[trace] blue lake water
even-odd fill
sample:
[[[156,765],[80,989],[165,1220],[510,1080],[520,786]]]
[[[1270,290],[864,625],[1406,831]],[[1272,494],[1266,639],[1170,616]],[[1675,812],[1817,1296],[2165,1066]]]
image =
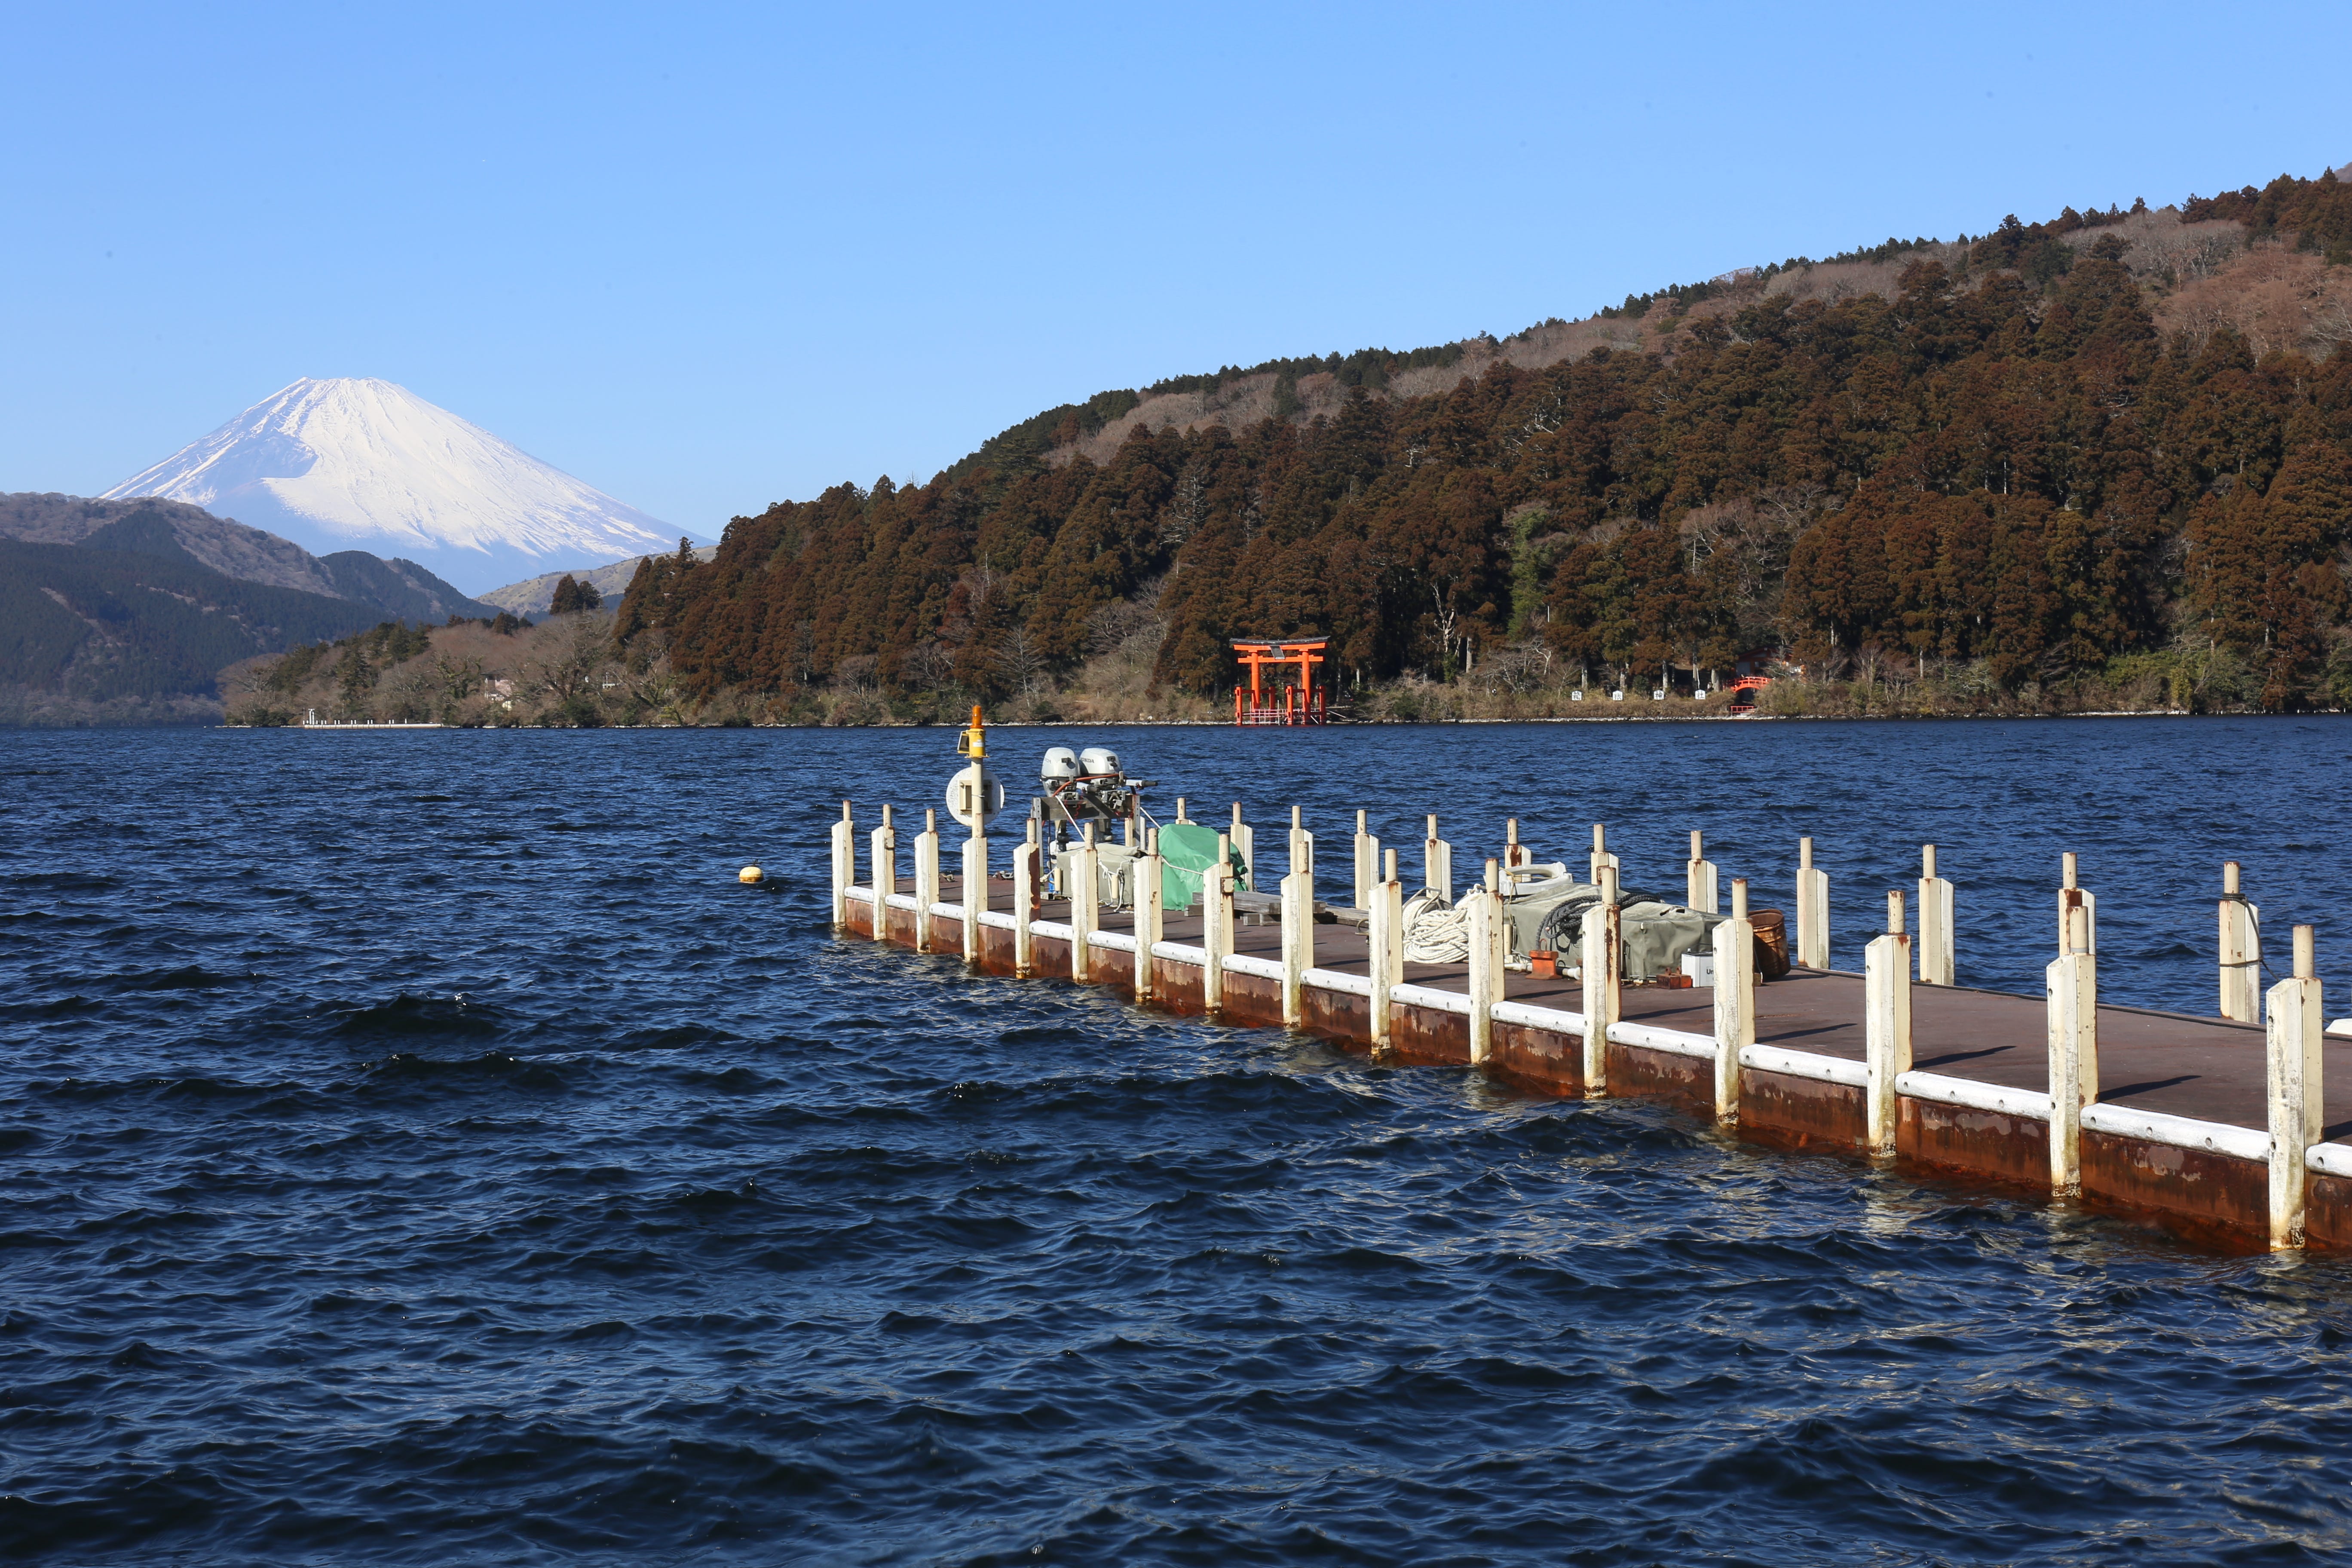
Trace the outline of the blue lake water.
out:
[[[844,798],[931,805],[954,766],[951,731],[0,733],[0,1555],[56,1563],[1445,1563],[2338,1562],[2352,1551],[2352,1261],[2210,1257],[2106,1217],[1931,1185],[1869,1164],[1744,1148],[1654,1103],[1537,1100],[1460,1070],[1379,1068],[1314,1041],[1142,1014],[1103,993],[966,975],[956,963],[834,938],[824,920],[824,829]],[[1260,734],[1215,730],[995,731],[992,751],[1016,792],[1044,745],[1106,741],[1205,817],[1238,796],[1267,830],[1297,801],[1328,845],[1364,805],[1415,867],[1422,813],[1437,810],[1467,866],[1517,816],[1541,856],[1575,858],[1604,819],[1633,885],[1678,889],[1687,831],[1783,906],[1802,832],[1831,872],[1843,966],[1932,839],[1958,892],[1962,981],[2033,992],[2050,952],[2058,853],[2075,848],[2100,902],[2102,990],[2110,999],[2210,1011],[2219,861],[2238,858],[2269,930],[2315,921],[2331,1014],[2352,1013],[2352,826],[2342,720],[1461,727]],[[772,892],[734,884],[748,859],[770,868]]]

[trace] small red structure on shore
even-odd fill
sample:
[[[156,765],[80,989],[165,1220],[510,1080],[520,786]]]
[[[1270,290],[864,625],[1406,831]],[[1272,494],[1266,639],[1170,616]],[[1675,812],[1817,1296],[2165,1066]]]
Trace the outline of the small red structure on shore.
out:
[[[1237,684],[1234,689],[1234,722],[1238,725],[1275,725],[1328,724],[1328,690],[1316,687],[1313,668],[1324,661],[1328,638],[1260,640],[1234,640],[1237,660],[1248,669],[1250,681],[1246,689]],[[1283,685],[1280,702],[1275,702],[1264,681],[1268,668],[1282,677],[1294,663],[1297,668],[1297,679]]]

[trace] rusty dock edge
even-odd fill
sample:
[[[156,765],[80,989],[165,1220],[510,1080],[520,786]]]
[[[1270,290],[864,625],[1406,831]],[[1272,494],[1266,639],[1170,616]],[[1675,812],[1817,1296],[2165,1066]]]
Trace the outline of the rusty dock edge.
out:
[[[1402,1065],[1474,1066],[1528,1091],[1561,1097],[1656,1098],[1748,1140],[1785,1150],[1871,1156],[1870,1064],[1768,1046],[1739,1047],[1734,1115],[1717,1116],[1726,1051],[1710,1037],[1623,1023],[1609,1026],[1597,1086],[1590,1083],[1580,1015],[1510,1001],[1494,1003],[1486,1059],[1473,1063],[1469,994],[1410,984],[1393,986],[1387,1043],[1374,1047],[1370,983],[1363,975],[1308,967],[1302,975],[1296,1030]],[[2064,1194],[2092,1208],[2156,1226],[2197,1244],[2238,1252],[2277,1246],[2268,1131],[2093,1103],[2080,1113],[2078,1184]],[[1925,1177],[2021,1195],[2053,1194],[2051,1095],[1907,1070],[1895,1076],[1891,1138],[1874,1152]],[[962,905],[933,900],[923,923],[913,893],[894,891],[877,903],[869,886],[839,887],[842,930],[943,956],[962,954],[982,973],[1016,975],[1014,916],[1003,910],[980,910],[975,940],[966,943]],[[1145,972],[1129,932],[1089,931],[1086,978],[1172,1016],[1203,1016],[1205,948],[1157,941]],[[2299,1160],[2300,1241],[2313,1247],[2352,1248],[2352,1144],[2315,1142]],[[1284,1026],[1283,966],[1265,957],[1227,952],[1216,1020],[1241,1026]],[[1038,918],[1029,921],[1029,976],[1074,981],[1072,924]]]

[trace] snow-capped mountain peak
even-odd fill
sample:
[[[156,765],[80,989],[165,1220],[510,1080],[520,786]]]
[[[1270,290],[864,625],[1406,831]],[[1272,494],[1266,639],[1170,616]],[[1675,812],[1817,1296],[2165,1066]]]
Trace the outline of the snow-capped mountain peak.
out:
[[[254,405],[210,434],[105,493],[109,500],[149,495],[185,501],[292,540],[320,555],[351,548],[415,560],[468,593],[551,570],[586,567],[675,546],[678,532],[394,384],[372,378],[304,378]]]

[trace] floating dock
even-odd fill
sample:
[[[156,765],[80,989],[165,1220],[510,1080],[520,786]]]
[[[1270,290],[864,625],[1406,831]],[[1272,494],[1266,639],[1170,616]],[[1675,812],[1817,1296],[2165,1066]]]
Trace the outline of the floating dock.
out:
[[[957,838],[946,875],[935,812],[913,841],[906,877],[893,813],[862,832],[847,802],[832,839],[832,916],[837,928],[925,952],[957,955],[984,973],[1095,984],[1169,1013],[1300,1031],[1401,1064],[1471,1066],[1539,1094],[1660,1098],[1742,1137],[1783,1148],[1878,1158],[1947,1182],[2070,1199],[2230,1249],[2352,1245],[2352,1040],[2327,1032],[2307,928],[2297,928],[2293,975],[2261,992],[2256,917],[2228,867],[2218,912],[2217,995],[2230,1016],[2205,1017],[2097,1002],[2095,902],[2068,868],[2054,902],[2047,995],[2034,998],[1951,985],[1951,885],[1936,877],[1929,849],[1916,898],[1923,930],[1904,930],[1909,890],[1888,895],[1887,930],[1870,942],[1864,973],[1827,969],[1828,876],[1801,854],[1793,963],[1783,978],[1759,978],[1743,881],[1714,934],[1713,984],[1638,985],[1622,980],[1612,910],[1585,920],[1581,967],[1596,984],[1511,967],[1505,935],[1505,889],[1528,856],[1512,826],[1500,855],[1460,898],[1469,958],[1450,965],[1406,963],[1400,912],[1408,888],[1358,820],[1350,906],[1318,921],[1313,838],[1294,822],[1276,908],[1212,869],[1192,910],[1162,909],[1155,834],[1135,844],[1134,909],[1098,907],[1091,837],[1072,851],[1074,899],[1051,897],[1050,861],[1034,823],[993,870],[989,839]],[[1422,855],[1431,886],[1451,881],[1453,856],[1433,825]],[[1692,905],[1714,910],[1716,876],[1693,843]],[[1615,862],[1596,828],[1591,868],[1614,893]],[[1236,806],[1233,837],[1246,858],[1250,835]]]

